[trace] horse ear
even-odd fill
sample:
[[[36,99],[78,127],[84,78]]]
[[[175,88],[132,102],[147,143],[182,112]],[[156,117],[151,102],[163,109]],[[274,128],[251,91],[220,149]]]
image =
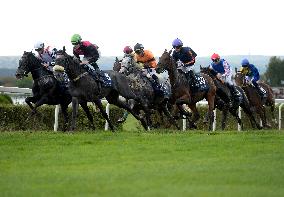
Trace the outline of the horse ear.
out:
[[[167,49],[165,49],[164,52],[165,54],[167,51]]]
[[[66,49],[64,45],[63,47],[63,51],[65,54]]]
[[[172,50],[170,50],[169,53],[170,55],[172,52]]]
[[[115,62],[118,62],[119,61],[117,56],[115,59]]]
[[[200,69],[202,69],[202,65],[200,65]]]
[[[236,66],[235,69],[235,73],[237,73],[238,72]]]

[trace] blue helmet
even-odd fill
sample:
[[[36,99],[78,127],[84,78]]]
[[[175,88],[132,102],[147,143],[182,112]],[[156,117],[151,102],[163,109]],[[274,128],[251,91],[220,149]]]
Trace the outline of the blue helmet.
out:
[[[175,47],[183,46],[183,42],[179,39],[177,37],[174,41],[173,39],[172,46]]]
[[[248,59],[244,58],[241,63],[241,64],[243,67],[247,67],[249,64],[249,63]]]

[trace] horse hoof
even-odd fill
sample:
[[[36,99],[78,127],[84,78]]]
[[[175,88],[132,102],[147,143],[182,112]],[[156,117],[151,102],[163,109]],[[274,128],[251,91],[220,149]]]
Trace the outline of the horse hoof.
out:
[[[125,122],[126,120],[126,118],[119,118],[117,121],[117,123],[121,123],[120,124]]]
[[[207,118],[206,120],[205,118],[203,121],[204,124],[207,124],[208,122]]]
[[[269,129],[273,127],[272,126],[268,124],[267,123],[264,127]]]

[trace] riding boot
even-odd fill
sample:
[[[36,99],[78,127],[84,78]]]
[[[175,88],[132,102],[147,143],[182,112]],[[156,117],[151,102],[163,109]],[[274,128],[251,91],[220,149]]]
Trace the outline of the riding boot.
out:
[[[260,84],[255,83],[254,85],[260,97],[263,99],[266,95],[261,89],[259,85]]]
[[[191,69],[189,72],[188,70],[187,77],[187,78],[189,82],[190,86],[194,87],[195,82],[195,78],[194,73]]]
[[[99,71],[100,71],[98,64],[95,62],[89,64],[94,68],[94,70],[98,72]]]

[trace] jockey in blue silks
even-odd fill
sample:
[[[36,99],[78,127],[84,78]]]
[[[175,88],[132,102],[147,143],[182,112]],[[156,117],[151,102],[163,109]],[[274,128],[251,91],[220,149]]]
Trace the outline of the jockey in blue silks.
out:
[[[260,87],[258,83],[258,82],[260,78],[259,72],[258,70],[254,65],[249,63],[248,58],[247,60],[246,58],[242,60],[241,65],[242,65],[241,72],[246,75],[246,80],[249,84],[253,84],[255,88],[256,88],[258,93],[262,98],[265,97],[265,93]]]
[[[172,45],[172,46],[174,49],[172,56],[177,63],[177,69],[182,71],[185,75],[190,84],[193,85],[195,82],[195,78],[193,70],[194,65],[195,61],[195,57],[198,55],[189,47],[185,47],[183,46],[183,42],[178,38],[177,38],[173,40]]]

